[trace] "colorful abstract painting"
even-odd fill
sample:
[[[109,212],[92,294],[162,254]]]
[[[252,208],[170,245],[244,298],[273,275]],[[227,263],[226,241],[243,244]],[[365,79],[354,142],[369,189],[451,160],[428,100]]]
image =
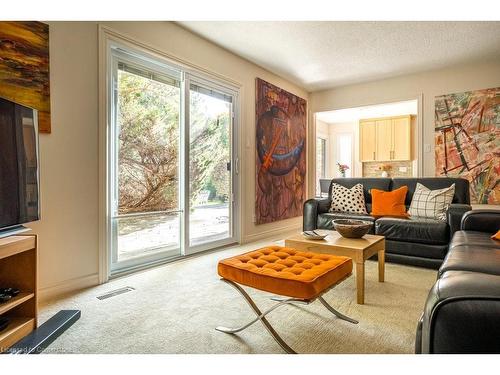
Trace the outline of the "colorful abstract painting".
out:
[[[50,116],[49,56],[49,25],[39,22],[16,22],[0,22],[0,97],[19,103],[38,110],[38,123],[39,131],[50,133],[51,129]]]
[[[256,146],[257,150],[256,161],[256,223],[260,224],[272,222],[302,215],[303,204],[306,194],[306,101],[261,79],[256,79]]]
[[[470,183],[471,203],[484,204],[500,204],[500,88],[487,89],[439,96],[435,98],[435,148],[436,176],[460,177],[468,179]]]

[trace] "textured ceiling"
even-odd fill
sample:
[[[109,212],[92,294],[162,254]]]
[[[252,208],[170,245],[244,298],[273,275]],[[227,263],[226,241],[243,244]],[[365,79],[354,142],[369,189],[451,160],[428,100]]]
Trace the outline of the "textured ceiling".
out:
[[[500,22],[320,22],[287,22],[190,21],[178,23],[183,27],[275,73],[296,83],[309,91],[315,91],[333,87],[425,71],[487,58],[500,57]]]

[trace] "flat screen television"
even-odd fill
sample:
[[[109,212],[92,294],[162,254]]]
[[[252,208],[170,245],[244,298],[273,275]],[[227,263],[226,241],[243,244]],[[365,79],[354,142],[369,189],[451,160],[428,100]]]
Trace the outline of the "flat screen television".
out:
[[[5,99],[0,98],[0,237],[24,230],[23,224],[38,220],[40,215],[39,198],[38,137],[37,111],[33,109]]]

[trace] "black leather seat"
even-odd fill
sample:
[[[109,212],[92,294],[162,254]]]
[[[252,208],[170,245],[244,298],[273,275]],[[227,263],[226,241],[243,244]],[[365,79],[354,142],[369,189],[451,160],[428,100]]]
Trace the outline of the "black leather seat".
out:
[[[384,235],[388,239],[392,240],[428,244],[436,244],[441,245],[449,243],[449,227],[446,222],[431,219],[417,218],[399,218],[383,217],[376,220],[375,229],[375,234]]]
[[[445,272],[453,270],[465,270],[477,272],[481,272],[489,274],[500,275],[500,241],[492,240],[489,233],[477,231],[460,231],[455,233],[449,247],[450,250],[447,255],[443,264],[439,270],[439,275],[443,275]],[[500,221],[498,224],[500,229]]]
[[[443,275],[445,272],[453,270],[460,270],[487,273],[486,274],[500,275],[500,247],[495,248],[491,248],[474,245],[469,246],[463,246],[455,247],[453,251],[449,252],[442,266],[439,270],[439,276]]]
[[[415,349],[416,353],[500,353],[500,241],[491,240],[490,236],[500,228],[500,210],[471,210],[462,217],[461,231],[455,233],[450,244],[448,253],[438,273],[438,279],[429,293],[422,316],[418,324],[416,336]]]
[[[475,231],[467,231],[459,231],[455,233],[451,242],[450,241],[449,249],[465,245],[467,246],[490,247],[496,248],[500,247],[500,243],[494,240],[489,236],[485,235],[485,232]],[[477,213],[477,210],[473,211]]]
[[[341,178],[330,180],[320,180],[323,191],[328,185],[328,198],[320,199],[312,199],[305,202],[304,207],[303,226],[304,230],[325,229],[333,229],[333,220],[344,218],[359,219],[374,222],[374,228],[369,232],[386,236],[386,260],[394,262],[434,268],[439,268],[448,250],[448,244],[453,233],[459,229],[461,219],[464,213],[470,210],[469,185],[468,181],[464,179],[443,178]],[[441,189],[455,184],[455,194],[451,205],[447,213],[447,222],[420,218],[412,218],[406,219],[386,217],[374,218],[370,215],[360,215],[336,212],[328,212],[331,205],[331,187],[334,182],[346,187],[350,188],[359,183],[363,184],[365,201],[367,212],[371,211],[371,198],[370,189],[375,188],[381,190],[390,191],[403,186],[408,186],[408,193],[405,201],[406,207],[410,204],[418,181],[430,189]]]

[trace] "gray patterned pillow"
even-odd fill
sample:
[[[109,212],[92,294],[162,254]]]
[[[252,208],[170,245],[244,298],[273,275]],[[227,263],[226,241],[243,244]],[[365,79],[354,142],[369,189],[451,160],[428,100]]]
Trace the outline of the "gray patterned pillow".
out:
[[[331,197],[332,201],[330,209],[330,212],[337,211],[349,213],[367,214],[364,197],[363,189],[363,185],[358,183],[350,189],[336,183],[332,183],[332,195]]]
[[[436,190],[431,190],[418,182],[408,211],[411,216],[418,217],[437,219],[437,220],[446,221],[446,212],[452,202],[455,190],[455,184],[452,184],[450,187]]]

